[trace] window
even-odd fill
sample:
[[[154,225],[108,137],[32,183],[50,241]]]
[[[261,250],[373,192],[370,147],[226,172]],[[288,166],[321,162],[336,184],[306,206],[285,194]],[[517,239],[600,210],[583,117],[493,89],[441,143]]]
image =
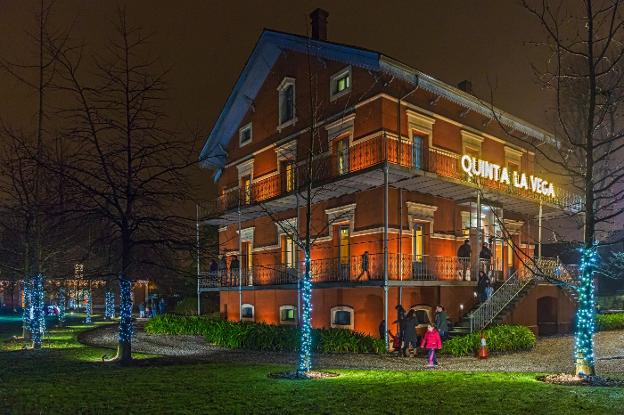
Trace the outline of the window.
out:
[[[345,138],[337,141],[336,147],[337,159],[337,169],[339,175],[347,174],[349,171],[349,138]]]
[[[295,245],[293,239],[286,235],[282,235],[282,262],[286,267],[290,269],[295,267]]]
[[[280,317],[280,324],[296,324],[297,320],[297,311],[295,306],[291,305],[284,305],[280,307],[279,311]]]
[[[279,111],[278,130],[292,124],[296,121],[295,114],[295,80],[292,78],[285,78],[278,88],[279,96]]]
[[[330,80],[330,100],[334,100],[344,95],[348,94],[351,90],[351,66],[345,68],[339,72],[333,75]]]
[[[239,129],[239,147],[241,147],[245,145],[250,143],[252,140],[252,124],[250,123]]]
[[[242,193],[241,198],[243,202],[243,204],[247,205],[251,204],[251,180],[250,176],[245,176],[241,178],[241,191]]]
[[[340,328],[349,329],[353,330],[354,326],[354,312],[352,307],[346,306],[336,306],[331,309],[331,328]]]
[[[419,135],[413,135],[412,140],[412,167],[416,169],[422,169],[423,137]]]
[[[420,223],[415,223],[413,230],[413,250],[414,262],[423,262],[424,254],[424,224]]]
[[[350,272],[350,230],[348,225],[344,226],[339,226],[339,247],[338,251],[339,257],[339,265],[338,270],[339,278],[343,280],[348,280]]]
[[[286,193],[290,193],[294,190],[295,178],[294,169],[294,165],[292,161],[288,161],[283,163],[284,178],[284,188]]]
[[[241,316],[243,321],[254,321],[254,306],[250,304],[243,304],[242,307],[242,312]]]
[[[247,277],[247,284],[252,286],[252,266],[253,262],[252,251],[252,243],[249,241],[242,241],[241,246],[242,244],[242,261],[241,266],[244,273],[243,275]]]

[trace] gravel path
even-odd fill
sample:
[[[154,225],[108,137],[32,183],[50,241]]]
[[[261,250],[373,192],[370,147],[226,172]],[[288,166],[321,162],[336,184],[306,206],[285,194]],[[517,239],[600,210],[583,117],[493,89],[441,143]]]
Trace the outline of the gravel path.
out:
[[[471,357],[455,358],[441,356],[440,361],[440,370],[475,371],[544,372],[556,373],[573,371],[573,336],[559,336],[540,339],[533,351],[493,356],[486,360],[479,360]],[[181,336],[148,335],[144,332],[142,323],[137,323],[133,351],[155,354],[189,360],[224,363],[230,362],[296,364],[297,354],[233,350],[209,345],[201,336]],[[322,368],[413,370],[425,369],[424,356],[417,358],[400,358],[395,355],[321,354],[314,357],[317,367]],[[624,331],[599,332],[595,335],[597,360],[596,369],[600,373],[624,374]],[[117,326],[105,326],[80,334],[79,341],[94,346],[115,348],[117,340]]]

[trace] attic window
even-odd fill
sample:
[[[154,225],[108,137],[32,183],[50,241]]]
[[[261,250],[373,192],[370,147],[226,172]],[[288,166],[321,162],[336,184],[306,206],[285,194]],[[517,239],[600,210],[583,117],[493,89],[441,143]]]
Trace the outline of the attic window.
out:
[[[249,123],[239,129],[239,147],[241,147],[245,145],[250,143],[252,140],[252,123]]]
[[[294,124],[296,120],[295,113],[295,79],[287,77],[283,80],[278,88],[279,98],[278,106],[279,104],[278,113],[279,117],[278,124],[278,130],[290,125]]]
[[[330,99],[334,100],[344,95],[348,94],[351,90],[351,79],[352,75],[351,66],[345,68],[331,77],[330,84]]]

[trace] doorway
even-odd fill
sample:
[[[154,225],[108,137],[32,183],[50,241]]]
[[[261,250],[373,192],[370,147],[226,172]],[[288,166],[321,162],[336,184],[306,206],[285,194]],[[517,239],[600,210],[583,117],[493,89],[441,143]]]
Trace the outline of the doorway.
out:
[[[553,335],[558,333],[558,299],[554,297],[540,297],[537,301],[538,336],[544,336]]]

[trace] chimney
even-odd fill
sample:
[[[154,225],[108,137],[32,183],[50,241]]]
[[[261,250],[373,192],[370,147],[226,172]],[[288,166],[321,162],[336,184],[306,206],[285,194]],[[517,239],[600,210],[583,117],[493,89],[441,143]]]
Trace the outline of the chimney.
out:
[[[329,13],[325,10],[320,8],[316,8],[310,15],[312,34],[312,39],[327,41],[327,20]]]
[[[470,80],[463,80],[457,84],[457,86],[459,89],[472,95],[474,95],[473,93],[472,84]]]

